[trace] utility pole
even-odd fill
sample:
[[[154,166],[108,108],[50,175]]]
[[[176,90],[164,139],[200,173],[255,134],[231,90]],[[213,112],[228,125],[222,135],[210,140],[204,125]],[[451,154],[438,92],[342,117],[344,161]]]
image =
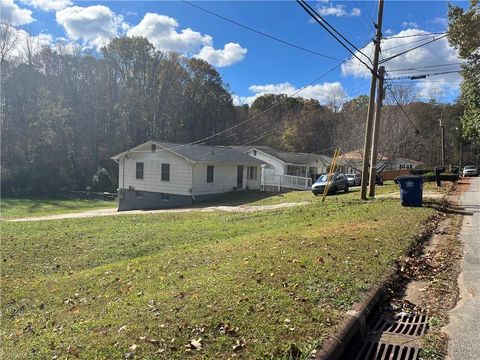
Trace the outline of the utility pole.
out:
[[[376,36],[374,41],[375,45],[371,83],[366,127],[364,150],[364,155],[362,171],[361,194],[361,199],[366,200],[367,198],[367,185],[369,174],[368,169],[369,171],[370,150],[371,146],[374,108],[375,94],[379,56],[380,50],[380,43],[382,35],[381,31],[382,25],[384,0],[379,0],[378,11],[377,24],[375,24],[376,30]]]
[[[439,121],[440,128],[441,134],[441,165],[444,166],[445,164],[445,137],[444,126],[442,120],[442,112]]]
[[[379,137],[379,133],[381,117],[381,112],[383,103],[384,91],[384,79],[385,67],[381,65],[378,72],[379,77],[377,89],[377,96],[375,110],[375,114],[373,122],[373,135],[370,162],[369,190],[369,196],[374,198],[375,194],[376,170],[378,150]]]

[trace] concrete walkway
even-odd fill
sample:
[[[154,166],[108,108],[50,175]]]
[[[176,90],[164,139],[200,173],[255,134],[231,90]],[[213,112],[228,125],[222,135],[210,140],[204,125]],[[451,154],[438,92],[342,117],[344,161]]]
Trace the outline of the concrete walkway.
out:
[[[278,209],[304,205],[308,202],[292,202],[290,203],[284,203],[268,205],[256,205],[224,206],[196,207],[172,209],[150,210],[137,210],[123,211],[119,212],[116,208],[102,209],[71,213],[43,216],[19,218],[7,220],[9,222],[23,222],[40,221],[66,219],[85,218],[111,216],[136,215],[170,213],[182,213],[195,211],[200,212],[211,212],[215,211],[234,212],[252,212]]]
[[[462,195],[461,202],[466,211],[472,212],[474,214],[465,216],[460,234],[464,247],[464,257],[461,262],[461,272],[458,279],[458,283],[460,290],[460,299],[456,306],[450,313],[450,322],[444,329],[450,338],[447,359],[454,360],[467,360],[480,359],[480,178],[472,178],[468,189]]]

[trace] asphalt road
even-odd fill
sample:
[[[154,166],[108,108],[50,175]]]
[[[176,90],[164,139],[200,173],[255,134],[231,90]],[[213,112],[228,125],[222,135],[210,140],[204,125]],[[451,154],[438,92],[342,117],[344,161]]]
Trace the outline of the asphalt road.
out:
[[[471,215],[466,215],[464,219],[460,235],[464,246],[464,257],[461,262],[461,272],[458,279],[458,283],[460,290],[460,300],[457,305],[450,313],[450,323],[445,329],[450,338],[447,359],[454,360],[469,360],[480,359],[480,178],[471,178],[471,183],[469,189],[463,193],[461,201],[466,211],[474,213]]]

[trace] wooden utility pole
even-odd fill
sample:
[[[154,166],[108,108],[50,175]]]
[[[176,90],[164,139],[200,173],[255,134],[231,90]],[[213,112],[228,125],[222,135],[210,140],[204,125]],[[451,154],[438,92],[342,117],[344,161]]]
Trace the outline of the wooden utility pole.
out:
[[[362,171],[361,194],[361,199],[366,200],[367,198],[367,185],[369,174],[369,165],[373,123],[374,107],[376,85],[379,55],[380,51],[380,43],[382,35],[381,31],[382,25],[384,0],[379,0],[377,21],[376,28],[376,36],[374,42],[375,44],[371,85],[370,90],[369,103],[367,115],[366,131],[365,135],[364,154]]]
[[[446,161],[445,158],[445,134],[443,122],[443,115],[442,112],[439,121],[440,130],[441,142],[441,165],[444,166]]]
[[[381,112],[383,103],[384,93],[384,79],[385,67],[380,65],[378,72],[379,77],[377,89],[377,96],[375,110],[375,114],[373,124],[373,135],[371,152],[370,163],[369,190],[369,196],[374,198],[375,194],[375,186],[377,166],[378,149],[379,137],[379,133],[381,118]]]

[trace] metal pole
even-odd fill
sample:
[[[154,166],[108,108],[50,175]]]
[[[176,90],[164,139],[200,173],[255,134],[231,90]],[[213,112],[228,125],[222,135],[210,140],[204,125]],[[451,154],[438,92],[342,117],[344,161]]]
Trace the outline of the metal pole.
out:
[[[380,49],[380,42],[382,35],[381,31],[382,25],[384,0],[379,0],[377,21],[376,28],[376,37],[374,41],[375,45],[373,64],[371,85],[370,88],[369,103],[367,115],[367,119],[365,136],[364,153],[362,172],[361,195],[361,199],[366,200],[367,198],[367,185],[369,173],[368,174],[369,167],[370,153],[372,134],[375,95],[378,65]]]
[[[377,89],[377,97],[375,110],[375,114],[373,124],[373,134],[370,164],[369,191],[369,196],[374,198],[375,194],[376,170],[378,150],[379,135],[379,131],[381,119],[381,114],[383,99],[384,74],[385,70],[385,66],[380,66],[378,74],[379,74],[379,79]]]

